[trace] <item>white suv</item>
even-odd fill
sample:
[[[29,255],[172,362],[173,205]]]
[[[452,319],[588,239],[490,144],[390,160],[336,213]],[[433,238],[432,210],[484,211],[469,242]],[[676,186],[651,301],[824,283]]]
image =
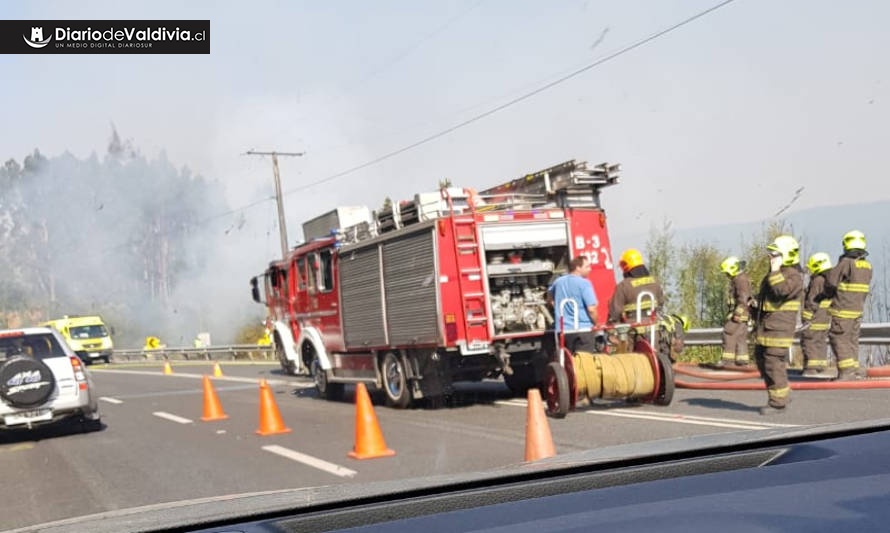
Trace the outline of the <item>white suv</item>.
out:
[[[0,428],[32,427],[76,416],[87,430],[101,430],[101,422],[92,381],[83,363],[71,350],[57,332],[45,327],[10,330],[0,330]]]

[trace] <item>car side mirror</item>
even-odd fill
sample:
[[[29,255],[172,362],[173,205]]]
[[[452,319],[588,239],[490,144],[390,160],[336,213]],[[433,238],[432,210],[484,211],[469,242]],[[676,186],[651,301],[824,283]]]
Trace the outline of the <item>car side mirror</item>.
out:
[[[257,278],[253,277],[250,281],[251,285],[251,291],[253,300],[258,303],[262,303],[259,290]]]

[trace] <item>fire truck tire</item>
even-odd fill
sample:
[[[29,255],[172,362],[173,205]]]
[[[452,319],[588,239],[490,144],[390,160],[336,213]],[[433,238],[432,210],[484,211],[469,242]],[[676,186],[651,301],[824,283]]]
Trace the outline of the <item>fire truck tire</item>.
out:
[[[312,375],[320,398],[329,401],[341,401],[344,397],[345,385],[341,383],[331,383],[328,381],[327,372],[320,367],[317,359],[314,359],[311,365]]]
[[[296,367],[295,363],[286,356],[283,344],[277,332],[275,332],[273,345],[274,347],[275,355],[279,361],[283,372],[287,375],[295,375]]]
[[[547,366],[545,370],[544,384],[546,409],[548,415],[554,418],[563,418],[567,415],[570,405],[570,391],[568,381],[568,376],[564,368],[557,362],[550,362]]]
[[[387,405],[397,408],[405,408],[409,406],[411,402],[411,393],[409,389],[404,359],[395,353],[389,352],[384,357],[381,363],[381,374],[383,381],[383,388],[385,393]]]
[[[285,359],[281,360],[280,362],[282,369],[283,373],[287,375],[296,375],[296,366],[294,361],[285,358]]]
[[[654,404],[664,406],[670,405],[674,394],[675,388],[673,368],[669,358],[665,353],[658,353],[656,357],[659,365],[659,371],[660,377],[658,387],[658,393],[653,402]]]

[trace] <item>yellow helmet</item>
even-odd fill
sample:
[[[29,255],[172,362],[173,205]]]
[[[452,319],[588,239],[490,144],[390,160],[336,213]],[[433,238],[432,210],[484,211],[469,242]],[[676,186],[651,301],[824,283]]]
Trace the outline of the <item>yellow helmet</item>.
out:
[[[781,235],[775,238],[773,242],[767,245],[767,251],[781,255],[783,265],[788,266],[799,264],[800,260],[799,249],[799,245],[796,239],[789,235]]]
[[[816,275],[820,274],[832,268],[831,259],[827,253],[819,252],[814,254],[808,259],[807,266],[812,275]]]
[[[687,331],[691,328],[691,323],[689,319],[685,315],[679,314],[673,314],[673,318],[681,323],[683,331]]]
[[[843,238],[843,246],[845,251],[853,250],[854,249],[865,250],[866,246],[866,241],[865,236],[861,231],[853,230],[845,234]]]
[[[619,263],[623,272],[627,272],[635,267],[643,265],[644,263],[642,255],[637,249],[627,249],[621,255]]]
[[[720,270],[724,273],[732,277],[736,276],[741,270],[741,262],[738,257],[734,256],[730,256],[723,260],[720,265]]]

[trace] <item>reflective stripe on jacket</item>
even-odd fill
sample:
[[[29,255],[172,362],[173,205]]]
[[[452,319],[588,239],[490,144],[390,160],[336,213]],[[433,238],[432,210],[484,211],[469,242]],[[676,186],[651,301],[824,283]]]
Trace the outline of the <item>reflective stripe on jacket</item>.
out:
[[[803,276],[799,266],[782,266],[779,271],[768,274],[760,284],[760,307],[755,338],[757,344],[768,347],[785,348],[792,346],[797,320],[797,316],[801,306],[804,294]]]

